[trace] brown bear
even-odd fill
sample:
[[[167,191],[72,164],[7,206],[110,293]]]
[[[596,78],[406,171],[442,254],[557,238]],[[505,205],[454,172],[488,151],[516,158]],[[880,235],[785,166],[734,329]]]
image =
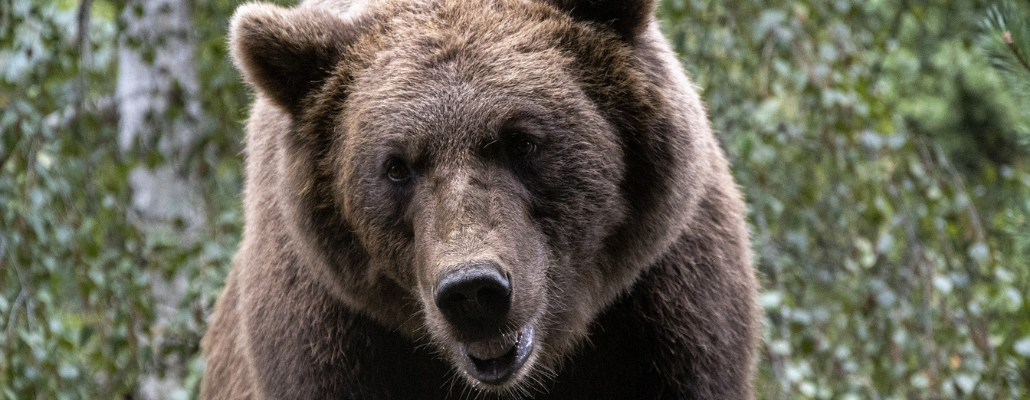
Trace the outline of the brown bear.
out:
[[[292,8],[255,3],[241,6],[231,21],[231,51],[236,64],[257,95],[247,125],[244,238],[203,343],[207,361],[201,399],[433,399],[458,398],[615,399],[750,399],[760,318],[743,201],[697,95],[652,17],[656,0],[313,0]]]

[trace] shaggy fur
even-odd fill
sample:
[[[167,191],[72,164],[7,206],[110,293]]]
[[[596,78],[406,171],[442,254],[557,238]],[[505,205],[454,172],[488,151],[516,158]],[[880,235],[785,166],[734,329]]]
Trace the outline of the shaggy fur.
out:
[[[372,0],[352,5],[345,1],[313,0],[291,9],[258,3],[241,6],[232,20],[231,45],[235,62],[257,95],[248,123],[244,237],[203,344],[208,361],[201,397],[207,399],[399,399],[476,398],[633,399],[749,399],[759,315],[743,204],[701,103],[653,20],[654,0]],[[471,339],[447,322],[433,302],[434,286],[442,272],[482,259],[495,262],[510,276],[514,301],[505,328],[535,327],[536,345],[525,365],[508,381],[495,385],[481,383],[461,370],[459,343]],[[410,173],[405,179],[390,180],[395,165]]]

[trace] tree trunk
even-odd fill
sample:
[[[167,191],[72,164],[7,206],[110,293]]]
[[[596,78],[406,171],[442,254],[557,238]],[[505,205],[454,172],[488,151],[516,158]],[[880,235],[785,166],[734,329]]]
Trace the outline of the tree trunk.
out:
[[[197,185],[181,173],[184,161],[180,153],[198,138],[202,110],[199,99],[199,82],[194,61],[195,39],[192,35],[192,18],[189,0],[129,0],[125,10],[126,31],[120,44],[117,89],[120,119],[119,124],[119,147],[127,154],[159,153],[163,158],[152,168],[137,167],[130,172],[129,179],[133,194],[130,218],[147,236],[166,235],[186,245],[194,241],[204,223],[203,200]],[[155,271],[151,283],[155,304],[154,326],[138,327],[141,338],[149,338],[149,345],[153,347],[157,365],[142,376],[138,388],[141,399],[165,399],[182,390],[180,383],[185,372],[184,360],[166,360],[160,354],[164,332],[178,309],[187,286],[185,276],[176,273],[170,280]]]

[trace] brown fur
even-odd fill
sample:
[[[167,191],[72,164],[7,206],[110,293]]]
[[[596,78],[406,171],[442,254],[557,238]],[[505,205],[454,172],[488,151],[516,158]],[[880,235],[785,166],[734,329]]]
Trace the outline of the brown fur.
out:
[[[314,0],[292,9],[254,3],[241,7],[232,21],[232,53],[247,82],[258,92],[248,125],[245,236],[203,344],[208,361],[202,399],[445,398],[473,394],[483,397],[749,399],[758,319],[744,207],[699,99],[652,20],[654,1],[528,0],[378,0],[352,5],[342,1]],[[533,325],[538,333],[535,351],[516,376],[502,385],[482,384],[458,369],[457,342],[467,339],[444,319],[432,300],[436,278],[447,269],[479,260],[495,260],[512,279],[513,301],[509,327]],[[391,156],[409,165],[414,177],[401,184],[388,182],[384,168]],[[511,156],[514,143],[525,139],[537,143],[537,151],[526,157]]]

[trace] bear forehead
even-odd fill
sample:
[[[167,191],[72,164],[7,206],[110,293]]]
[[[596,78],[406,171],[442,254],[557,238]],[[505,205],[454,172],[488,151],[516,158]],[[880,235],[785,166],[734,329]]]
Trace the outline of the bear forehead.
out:
[[[414,42],[404,37],[439,40],[436,45],[456,40],[470,44],[485,43],[493,47],[499,44],[503,47],[519,47],[535,41],[545,45],[550,41],[548,32],[557,33],[567,30],[576,22],[566,14],[538,1],[510,0],[484,0],[480,1],[446,0],[375,0],[355,10],[356,14],[375,15],[378,31],[395,43],[409,43]]]
[[[375,133],[369,137],[382,142],[402,142],[417,148],[427,148],[425,141],[433,141],[434,147],[448,144],[457,147],[483,145],[483,141],[495,140],[502,131],[513,129],[556,133],[578,123],[574,117],[593,113],[593,106],[568,75],[557,69],[546,74],[531,68],[488,71],[448,63],[434,70],[395,72],[394,68],[385,68],[389,73],[384,76],[373,69],[355,80],[352,95],[343,111],[345,120],[354,121],[359,132]],[[505,83],[506,76],[511,74],[540,77],[544,75],[551,75],[550,83],[519,85]],[[447,139],[441,142],[441,134]]]
[[[405,10],[379,10],[392,16],[382,19],[352,48],[365,54],[354,57],[361,65],[350,64],[345,70],[353,75],[346,106],[340,109],[358,131],[376,131],[375,140],[382,142],[407,142],[415,147],[425,148],[412,141],[427,140],[464,147],[480,145],[511,123],[528,123],[537,126],[559,127],[577,123],[575,119],[597,114],[580,85],[589,80],[582,68],[576,68],[577,44],[568,36],[576,36],[579,40],[610,41],[613,37],[576,24],[571,19],[548,7],[516,1],[502,0],[474,3],[443,0]],[[438,140],[441,134],[447,136],[445,141]]]
[[[431,84],[445,83],[449,90],[460,90],[463,84],[469,88],[514,91],[537,98],[561,96],[561,91],[553,90],[574,83],[565,71],[574,71],[572,50],[581,44],[569,37],[596,36],[595,41],[613,40],[610,36],[577,25],[571,18],[546,6],[510,0],[488,0],[483,3],[442,0],[428,3],[408,3],[399,10],[388,7],[368,12],[374,16],[366,32],[351,49],[355,52],[346,70],[357,75],[358,82],[376,86],[360,89],[374,91],[408,101],[416,90],[422,92],[433,90]]]

